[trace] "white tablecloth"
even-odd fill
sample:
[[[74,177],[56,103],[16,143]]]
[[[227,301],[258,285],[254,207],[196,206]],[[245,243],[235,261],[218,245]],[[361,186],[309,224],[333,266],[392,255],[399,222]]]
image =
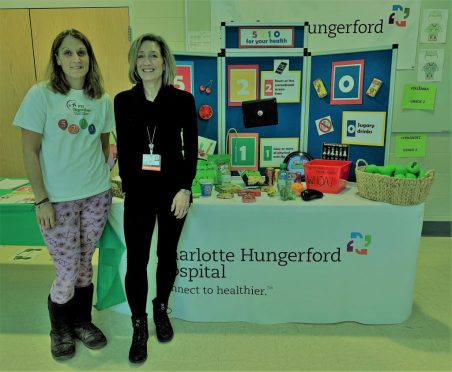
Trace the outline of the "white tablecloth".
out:
[[[278,197],[270,198],[264,193],[252,204],[242,203],[241,197],[223,201],[215,197],[195,199],[188,216],[179,245],[179,271],[170,301],[171,316],[190,321],[244,321],[260,323],[302,322],[313,323],[327,323],[350,321],[372,324],[387,323],[399,323],[407,319],[411,313],[417,260],[423,219],[424,204],[413,206],[398,206],[371,201],[360,197],[354,184],[350,184],[339,194],[325,194],[323,199],[305,202],[300,199],[282,202]],[[123,205],[121,199],[115,199],[109,220],[118,235],[124,241],[122,226]],[[154,235],[149,273],[150,288],[148,307],[155,293],[154,285],[156,256]],[[126,303],[114,307],[117,311],[130,312]],[[122,279],[125,273],[125,256],[120,267]]]

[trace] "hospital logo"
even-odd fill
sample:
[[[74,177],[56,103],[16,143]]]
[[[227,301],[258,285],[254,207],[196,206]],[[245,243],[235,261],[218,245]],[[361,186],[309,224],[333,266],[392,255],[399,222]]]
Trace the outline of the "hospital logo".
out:
[[[347,253],[352,253],[354,252],[359,255],[367,255],[368,253],[369,246],[371,245],[372,240],[372,236],[368,234],[366,235],[363,234],[359,232],[351,232],[350,236],[351,240],[347,243],[347,247],[346,249]]]
[[[410,12],[410,8],[404,8],[403,6],[396,4],[395,3],[392,7],[392,13],[390,14],[388,23],[390,24],[394,24],[398,27],[405,27],[407,26],[407,22],[406,20],[409,16]]]

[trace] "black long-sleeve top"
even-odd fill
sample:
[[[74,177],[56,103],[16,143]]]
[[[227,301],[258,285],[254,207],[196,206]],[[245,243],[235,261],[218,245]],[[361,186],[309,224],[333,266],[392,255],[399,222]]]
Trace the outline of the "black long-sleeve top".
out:
[[[114,100],[114,104],[116,124],[119,173],[122,181],[123,192],[142,190],[153,186],[157,187],[164,185],[168,190],[191,189],[192,183],[196,173],[198,149],[198,138],[196,108],[193,95],[189,93],[170,86],[162,86],[158,94],[153,102],[146,100],[143,85],[139,83],[129,90],[118,93]],[[142,170],[143,154],[149,154],[149,141],[148,130],[151,140],[155,129],[153,153],[161,155],[161,172]],[[182,137],[184,152],[182,154]]]

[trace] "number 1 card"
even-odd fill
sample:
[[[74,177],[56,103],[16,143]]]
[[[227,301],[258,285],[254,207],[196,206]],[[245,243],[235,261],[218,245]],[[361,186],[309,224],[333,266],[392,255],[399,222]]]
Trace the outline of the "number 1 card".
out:
[[[231,157],[231,171],[246,170],[258,170],[258,133],[230,133],[228,138],[229,148],[229,153]]]

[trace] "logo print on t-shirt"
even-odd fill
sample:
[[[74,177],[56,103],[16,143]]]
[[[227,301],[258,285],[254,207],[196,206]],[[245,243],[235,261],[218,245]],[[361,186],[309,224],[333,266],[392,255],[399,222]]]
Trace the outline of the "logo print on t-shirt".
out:
[[[67,126],[68,128],[68,123],[66,119],[62,119],[58,121],[58,125],[62,130],[66,130]]]
[[[94,124],[90,124],[88,127],[88,130],[90,134],[95,134],[96,130],[96,128]]]
[[[67,101],[66,105],[69,110],[73,111],[77,106],[77,102],[74,100],[71,100]]]
[[[68,129],[69,133],[73,134],[77,134],[80,130],[80,129],[76,124],[72,124],[70,125],[69,125]]]
[[[86,107],[85,106],[83,103],[79,103],[75,100],[68,100],[66,103],[66,105],[69,111],[75,115],[83,115],[85,116],[90,114],[92,110]]]

